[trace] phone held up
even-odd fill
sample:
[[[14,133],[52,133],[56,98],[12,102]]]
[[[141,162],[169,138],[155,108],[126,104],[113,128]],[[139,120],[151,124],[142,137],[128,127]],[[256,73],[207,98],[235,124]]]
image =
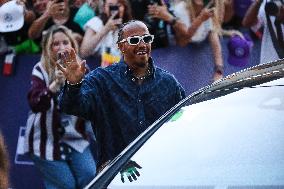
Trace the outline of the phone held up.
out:
[[[206,7],[208,9],[213,8],[215,5],[214,0],[206,0],[202,1],[204,2],[204,7]]]
[[[118,10],[119,12],[119,6],[117,5],[110,5],[109,8],[111,15],[115,14],[116,12],[116,17],[115,15],[114,19],[118,19],[119,17]]]
[[[155,5],[153,4],[161,5],[161,4],[160,0],[147,0],[147,5]]]

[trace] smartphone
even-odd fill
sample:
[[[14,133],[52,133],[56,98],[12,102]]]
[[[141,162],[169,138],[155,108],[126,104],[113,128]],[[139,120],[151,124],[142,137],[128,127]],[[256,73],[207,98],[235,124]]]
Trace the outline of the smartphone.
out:
[[[204,0],[204,7],[206,7],[208,9],[213,8],[215,5],[214,0]]]
[[[119,11],[119,6],[115,5],[110,5],[109,8],[111,15],[114,14],[114,13]],[[119,17],[119,13],[117,13],[115,17],[114,18],[114,19],[118,19]]]
[[[161,5],[161,4],[160,0],[148,0],[147,3],[147,5],[152,5],[156,4]]]
[[[65,66],[63,65],[62,54],[61,53],[57,53],[57,61],[61,66]]]
[[[203,0],[204,7],[205,6],[211,1],[209,0]]]

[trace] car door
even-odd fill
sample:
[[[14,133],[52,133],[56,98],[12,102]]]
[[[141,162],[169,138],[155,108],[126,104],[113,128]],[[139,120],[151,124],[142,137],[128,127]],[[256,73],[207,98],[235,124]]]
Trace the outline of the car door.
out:
[[[89,184],[86,188],[100,188],[104,187],[111,188],[284,188],[284,95],[283,62],[278,61],[273,64],[258,66],[240,73],[234,74],[219,82],[195,92],[168,112],[152,125],[132,143],[115,159]],[[130,160],[136,162],[141,168],[136,167],[140,176],[136,180],[128,174],[121,174],[120,171]],[[128,176],[131,178],[132,182],[129,181]]]

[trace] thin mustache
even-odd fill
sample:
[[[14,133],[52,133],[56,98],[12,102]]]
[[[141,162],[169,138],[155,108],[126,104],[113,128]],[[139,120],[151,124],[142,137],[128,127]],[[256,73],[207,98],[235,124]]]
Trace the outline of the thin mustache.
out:
[[[136,50],[138,51],[144,51],[149,52],[149,50],[150,49],[141,47]]]

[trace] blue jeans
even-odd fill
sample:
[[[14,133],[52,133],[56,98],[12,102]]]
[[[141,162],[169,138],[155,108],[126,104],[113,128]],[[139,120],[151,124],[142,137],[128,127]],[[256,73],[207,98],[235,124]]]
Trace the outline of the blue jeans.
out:
[[[32,158],[36,166],[39,170],[43,176],[44,182],[46,189],[73,189],[82,188],[88,184],[95,176],[96,172],[96,164],[91,153],[89,145],[82,154],[72,149],[70,156],[70,160],[66,161],[61,160],[57,161],[44,160],[36,156],[32,155]]]

